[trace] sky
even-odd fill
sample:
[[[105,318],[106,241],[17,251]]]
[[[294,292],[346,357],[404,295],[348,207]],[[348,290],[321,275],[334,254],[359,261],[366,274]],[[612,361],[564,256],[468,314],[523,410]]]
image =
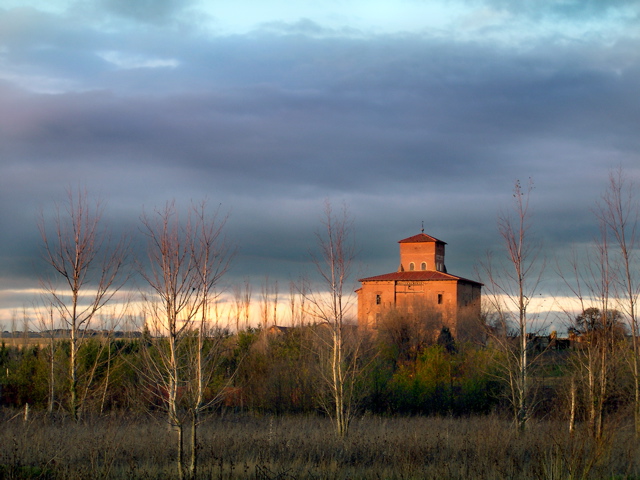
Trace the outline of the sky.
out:
[[[139,233],[140,214],[174,200],[180,205],[205,199],[229,215],[225,233],[238,250],[225,281],[230,286],[248,277],[258,286],[267,275],[283,286],[314,268],[310,260],[325,201],[349,207],[358,248],[356,278],[394,271],[398,265],[398,241],[421,231],[447,242],[446,264],[450,273],[477,280],[475,268],[489,250],[499,250],[496,216],[511,205],[514,182],[533,180],[531,227],[551,260],[592,241],[598,230],[592,209],[605,188],[610,169],[622,168],[631,180],[640,181],[640,1],[623,0],[325,0],[239,0],[235,2],[183,0],[0,0],[0,321],[33,300],[43,269],[37,220],[41,211],[46,218],[70,188],[82,188],[107,203],[105,218],[116,232]],[[551,270],[540,288],[544,296],[558,288]]]

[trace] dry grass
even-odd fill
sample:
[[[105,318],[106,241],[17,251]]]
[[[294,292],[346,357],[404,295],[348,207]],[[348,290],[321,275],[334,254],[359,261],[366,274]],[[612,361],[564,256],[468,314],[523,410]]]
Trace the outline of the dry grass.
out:
[[[335,438],[330,420],[318,417],[282,417],[240,415],[214,416],[201,427],[200,478],[231,479],[430,479],[604,479],[640,478],[640,452],[632,432],[620,427],[603,441],[595,443],[586,435],[568,436],[565,424],[546,422],[532,424],[527,432],[517,436],[509,422],[493,416],[462,419],[446,418],[400,418],[366,417],[355,422],[349,436],[343,440]],[[102,478],[159,479],[174,477],[175,446],[173,437],[164,423],[149,418],[109,417],[76,424],[67,420],[35,417],[25,423],[16,412],[5,411],[0,432],[0,478],[33,478],[96,479]]]

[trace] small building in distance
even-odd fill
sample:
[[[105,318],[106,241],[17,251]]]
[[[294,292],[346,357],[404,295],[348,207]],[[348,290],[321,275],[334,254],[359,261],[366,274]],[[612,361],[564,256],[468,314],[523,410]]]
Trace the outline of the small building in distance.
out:
[[[399,241],[400,249],[400,263],[398,271],[360,279],[362,286],[357,290],[358,306],[358,324],[360,328],[377,329],[386,316],[392,312],[413,318],[435,332],[446,326],[455,338],[462,334],[465,338],[472,334],[463,332],[468,324],[468,331],[474,330],[473,325],[477,323],[480,317],[481,299],[481,283],[447,273],[445,265],[445,247],[446,243],[424,233],[416,235]]]

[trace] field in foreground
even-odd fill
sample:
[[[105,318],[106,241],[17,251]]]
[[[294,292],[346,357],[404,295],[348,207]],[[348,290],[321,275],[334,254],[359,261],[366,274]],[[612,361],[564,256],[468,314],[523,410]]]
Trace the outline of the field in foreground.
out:
[[[199,478],[230,479],[250,478],[263,479],[471,479],[607,479],[640,478],[640,448],[630,428],[611,428],[603,440],[596,443],[581,431],[570,437],[563,422],[535,422],[523,435],[516,434],[508,421],[492,416],[465,418],[403,417],[366,417],[355,421],[348,437],[342,441],[334,437],[330,420],[318,417],[226,415],[209,418],[201,428]],[[94,419],[77,424],[65,419],[32,418],[26,422],[14,411],[2,411],[0,430],[0,478],[35,478],[96,479],[103,478],[152,479],[175,478],[175,438],[164,423],[147,417],[114,417]]]

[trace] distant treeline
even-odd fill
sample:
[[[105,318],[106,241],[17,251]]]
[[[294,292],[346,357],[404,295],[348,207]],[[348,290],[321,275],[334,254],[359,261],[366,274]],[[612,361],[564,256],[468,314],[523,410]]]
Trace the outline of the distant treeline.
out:
[[[52,329],[54,330],[28,331],[21,330],[10,332],[8,331],[0,332],[0,338],[6,339],[10,338],[14,339],[27,338],[51,338],[62,339],[71,337],[71,331],[68,329]],[[108,330],[101,330],[89,329],[82,333],[84,337],[102,337],[125,338],[138,338],[142,336],[142,333],[138,331],[124,331],[118,330],[114,331]]]

